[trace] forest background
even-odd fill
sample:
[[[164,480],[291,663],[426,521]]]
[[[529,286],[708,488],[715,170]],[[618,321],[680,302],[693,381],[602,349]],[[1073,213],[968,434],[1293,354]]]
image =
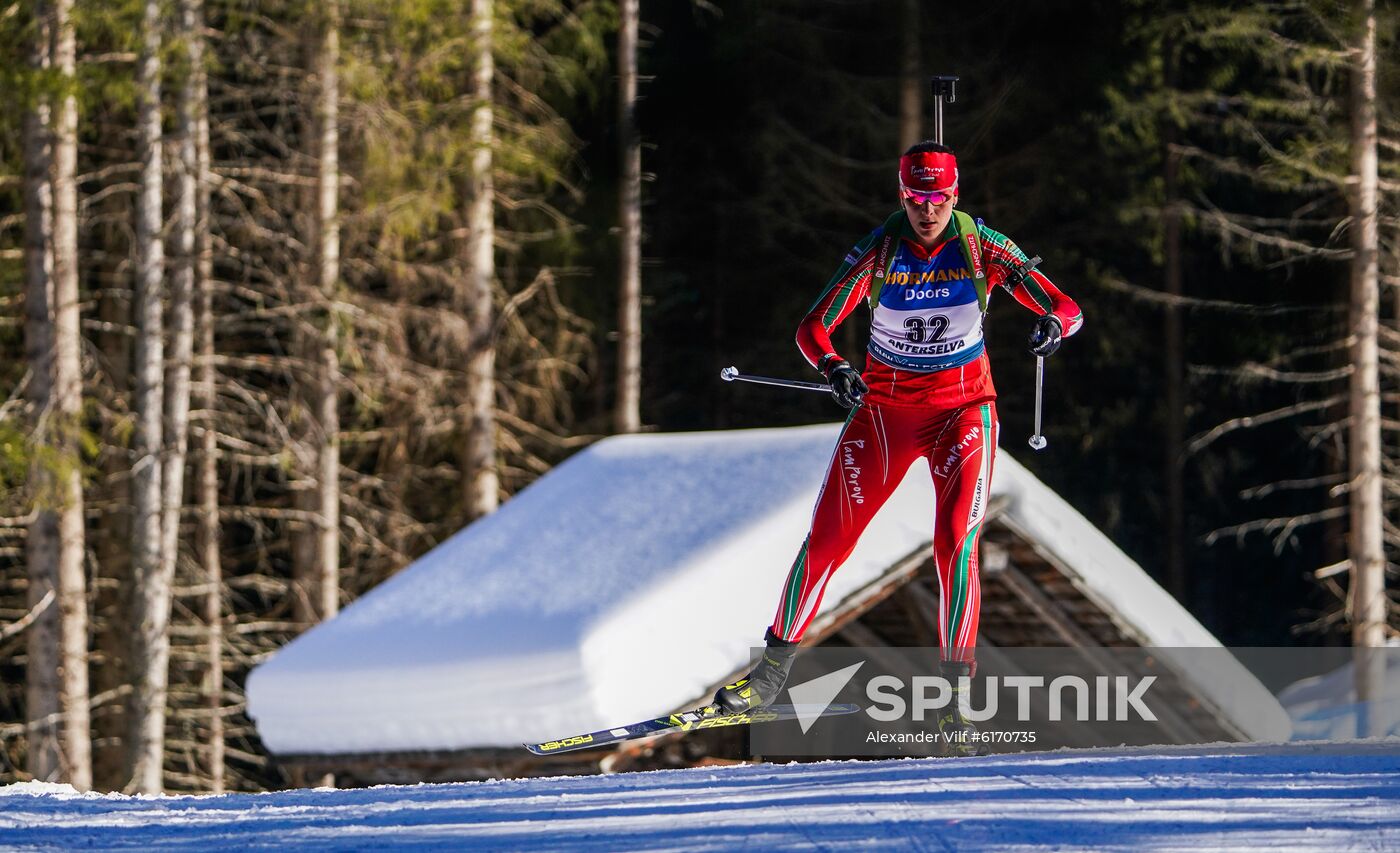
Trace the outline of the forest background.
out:
[[[617,431],[762,427],[834,421],[844,413],[826,396],[719,382],[720,368],[815,379],[792,343],[795,326],[851,245],[894,209],[897,153],[933,132],[929,74],[961,75],[943,136],[960,154],[962,207],[1014,238],[1085,311],[1086,327],[1047,362],[1046,452],[1030,452],[1034,364],[1024,345],[1033,317],[1007,298],[995,301],[986,325],[1006,448],[1110,536],[1227,645],[1331,644],[1393,636],[1395,596],[1357,616],[1358,547],[1394,578],[1400,445],[1400,134],[1395,9],[1384,3],[1077,2],[949,4],[932,0],[671,0],[261,0],[33,0],[0,5],[5,101],[0,140],[0,782],[36,777],[126,791],[255,789],[282,784],[243,713],[241,682],[255,663],[594,440]],[[834,337],[844,357],[862,363],[861,312]],[[1353,483],[1375,485],[1370,507]]]

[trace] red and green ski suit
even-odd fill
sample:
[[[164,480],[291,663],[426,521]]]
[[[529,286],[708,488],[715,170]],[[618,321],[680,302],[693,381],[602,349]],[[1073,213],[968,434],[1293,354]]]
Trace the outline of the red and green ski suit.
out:
[[[917,460],[927,461],[935,489],[933,549],[940,586],[939,633],[943,659],[973,662],[979,614],[978,540],[989,497],[998,432],[994,390],[983,339],[984,300],[978,298],[970,252],[980,248],[988,292],[1000,286],[1036,314],[1055,314],[1067,338],[1082,326],[1080,308],[1037,271],[1021,274],[1030,261],[1008,238],[976,221],[980,244],[965,253],[955,219],[932,252],[915,243],[906,223],[879,293],[871,295],[884,226],[857,243],[798,328],[797,345],[813,367],[834,350],[829,335],[862,300],[871,299],[872,331],[864,379],[871,390],[850,416],[838,440],[814,513],[809,533],[788,576],[771,631],[786,641],[799,641],[817,611],[828,580],[852,552],[863,530]]]

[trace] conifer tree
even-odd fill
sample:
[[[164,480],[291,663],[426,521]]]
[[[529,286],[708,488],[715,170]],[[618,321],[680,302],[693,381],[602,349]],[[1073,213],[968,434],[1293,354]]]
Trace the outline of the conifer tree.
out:
[[[1358,653],[1356,660],[1356,696],[1360,703],[1379,703],[1385,696],[1385,658],[1375,651],[1386,647],[1389,610],[1385,589],[1384,515],[1381,434],[1381,385],[1379,371],[1379,328],[1380,324],[1377,105],[1376,9],[1374,0],[1354,0],[1351,27],[1354,34],[1350,52],[1351,176],[1354,183],[1349,194],[1351,244],[1350,275],[1351,306],[1350,329],[1351,350],[1349,456],[1351,599],[1352,642]],[[1358,737],[1384,734],[1387,724],[1368,712],[1358,724]]]
[[[41,439],[50,431],[46,423],[53,415],[55,345],[53,244],[52,109],[46,97],[36,96],[25,112],[23,128],[26,298],[25,355],[31,370],[26,391],[33,415],[32,435]],[[53,501],[50,495],[36,494],[34,521],[30,524],[25,544],[29,575],[28,607],[36,616],[29,630],[26,681],[27,691],[29,770],[38,779],[53,779],[62,766],[59,718],[62,713],[59,682],[60,623],[56,603],[59,567],[59,534],[56,514],[42,504]],[[44,83],[41,79],[52,67],[52,20],[45,5],[36,6],[29,47],[29,69],[38,91]],[[41,454],[32,452],[29,480],[31,489],[37,490],[53,479]]]
[[[26,683],[28,767],[35,778],[67,782],[84,791],[92,785],[87,642],[87,612],[81,427],[82,393],[79,317],[76,162],[77,130],[74,29],[71,0],[37,3],[22,24],[27,57],[22,79],[29,94],[22,121],[24,224],[25,345],[28,479],[25,492],[29,519],[24,554],[28,577],[27,614],[18,624],[28,625]]]
[[[495,0],[472,0],[470,18],[471,84],[467,183],[466,242],[461,291],[456,303],[467,321],[466,362],[466,405],[463,429],[463,454],[464,514],[468,521],[495,511],[499,500],[496,430],[496,345],[494,337],[496,278],[495,215],[496,197],[495,178]]]
[[[1350,567],[1355,589],[1384,562],[1378,401],[1383,377],[1375,358],[1380,302],[1358,296],[1356,265],[1363,256],[1354,227],[1375,217],[1354,207],[1359,196],[1348,187],[1364,183],[1362,152],[1373,148],[1355,128],[1365,99],[1344,97],[1348,86],[1364,76],[1351,62],[1366,52],[1343,37],[1365,13],[1324,4],[1291,4],[1236,10],[1189,3],[1164,16],[1154,7],[1143,30],[1161,55],[1143,64],[1136,97],[1118,102],[1119,128],[1135,128],[1139,143],[1159,146],[1163,191],[1152,205],[1160,214],[1165,296],[1156,298],[1166,314],[1168,397],[1168,480],[1175,495],[1180,489],[1177,414],[1190,409],[1169,392],[1190,346],[1181,346],[1179,312],[1202,302],[1181,295],[1183,229],[1213,236],[1224,257],[1250,269],[1285,269],[1316,283],[1306,296],[1326,302],[1340,270],[1326,261],[1347,260],[1353,269],[1348,325],[1335,322],[1345,301],[1307,309],[1313,321],[1285,340],[1290,344],[1247,357],[1244,364],[1209,368],[1208,377],[1226,377],[1230,388],[1272,386],[1275,408],[1214,423],[1185,445],[1186,458],[1196,457],[1234,431],[1288,421],[1298,424],[1313,458],[1307,474],[1240,491],[1243,497],[1258,499],[1306,489],[1331,489],[1307,510],[1216,529],[1205,541],[1262,532],[1272,535],[1276,552],[1291,546],[1295,533],[1308,525],[1345,520],[1352,531],[1347,559],[1317,571],[1324,580]],[[1257,311],[1238,290],[1227,300],[1209,300],[1234,312]],[[1172,572],[1175,586],[1186,579],[1179,567]],[[1349,505],[1328,502],[1345,495]]]

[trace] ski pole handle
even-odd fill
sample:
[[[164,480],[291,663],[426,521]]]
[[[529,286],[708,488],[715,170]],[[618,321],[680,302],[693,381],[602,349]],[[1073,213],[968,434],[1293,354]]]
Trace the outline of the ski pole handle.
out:
[[[825,383],[820,383],[741,374],[736,367],[730,366],[721,370],[720,376],[726,382],[739,381],[805,390],[829,392],[831,387]]]
[[[1029,440],[1030,447],[1038,451],[1043,449],[1048,443],[1042,433],[1042,400],[1043,394],[1044,356],[1037,356],[1035,398],[1034,423],[1034,433]]]

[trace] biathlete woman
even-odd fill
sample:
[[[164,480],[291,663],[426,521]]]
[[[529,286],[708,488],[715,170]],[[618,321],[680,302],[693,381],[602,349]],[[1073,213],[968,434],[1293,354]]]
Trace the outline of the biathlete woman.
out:
[[[925,141],[910,148],[899,160],[900,209],[854,247],[798,328],[797,343],[805,358],[826,377],[836,401],[853,410],[837,442],[807,536],[788,575],[773,622],[766,632],[766,653],[746,677],[721,689],[713,700],[718,712],[735,713],[773,702],[786,680],[797,646],[818,609],[828,580],[852,552],[862,532],[917,459],[927,460],[935,489],[934,554],[941,593],[938,617],[942,674],[952,679],[972,673],[980,606],[978,543],[989,496],[998,431],[994,389],[982,330],[993,289],[999,286],[1037,315],[1029,341],[1030,352],[1047,357],[1082,326],[1082,312],[1005,236],[958,209],[958,164],[951,148]],[[830,334],[862,300],[870,301],[872,325],[864,376],[835,352]],[[954,712],[938,722],[942,731],[969,728],[953,704]]]

